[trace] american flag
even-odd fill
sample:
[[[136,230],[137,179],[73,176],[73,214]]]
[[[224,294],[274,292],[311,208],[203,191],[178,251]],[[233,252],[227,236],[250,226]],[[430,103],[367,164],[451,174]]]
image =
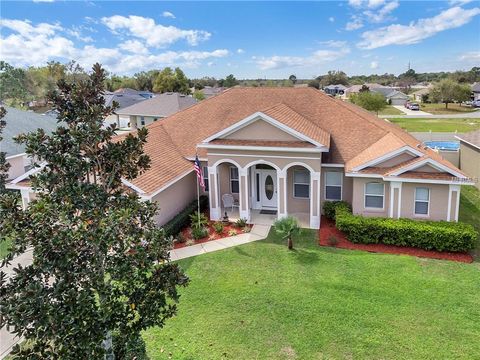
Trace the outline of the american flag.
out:
[[[205,186],[203,174],[199,159],[197,154],[194,163],[194,168],[197,175],[198,181],[203,190],[205,190]]]

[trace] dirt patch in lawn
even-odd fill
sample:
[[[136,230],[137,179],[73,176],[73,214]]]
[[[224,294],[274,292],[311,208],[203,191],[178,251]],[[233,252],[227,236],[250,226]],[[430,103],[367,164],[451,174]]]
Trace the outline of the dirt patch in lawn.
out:
[[[410,247],[403,247],[391,245],[379,244],[356,244],[351,242],[346,238],[345,234],[336,228],[334,222],[322,216],[321,226],[319,232],[319,244],[322,246],[327,246],[345,249],[360,250],[378,253],[397,254],[436,259],[449,260],[467,263],[473,262],[473,257],[470,255],[465,253],[443,252],[422,249]]]

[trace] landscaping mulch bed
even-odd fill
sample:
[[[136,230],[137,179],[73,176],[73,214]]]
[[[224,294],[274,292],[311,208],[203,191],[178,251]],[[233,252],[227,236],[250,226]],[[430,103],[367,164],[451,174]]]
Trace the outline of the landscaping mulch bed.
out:
[[[473,262],[473,258],[471,255],[464,253],[442,252],[431,250],[426,250],[410,247],[403,247],[391,245],[379,244],[356,244],[351,242],[346,238],[345,234],[336,228],[334,221],[328,219],[322,216],[321,226],[319,232],[319,244],[322,246],[327,246],[345,249],[360,250],[378,253],[397,254],[436,259],[449,260],[467,263]],[[337,240],[337,244],[334,246],[329,244],[329,237],[334,236]]]
[[[193,245],[217,240],[231,236],[229,233],[232,230],[236,231],[237,236],[239,234],[245,233],[244,228],[237,227],[234,223],[224,224],[224,228],[222,233],[218,233],[214,230],[213,226],[213,222],[209,222],[208,229],[208,236],[197,240],[193,239],[191,235],[191,229],[192,228],[188,227],[182,230],[182,235],[186,241],[182,242],[174,242],[174,249],[177,249]],[[251,229],[251,225],[247,225],[246,228]]]

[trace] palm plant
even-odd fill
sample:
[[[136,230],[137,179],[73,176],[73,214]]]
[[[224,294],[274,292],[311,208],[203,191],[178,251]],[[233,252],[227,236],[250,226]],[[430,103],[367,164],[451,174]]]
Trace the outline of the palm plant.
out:
[[[192,228],[199,228],[197,229],[205,228],[208,224],[208,219],[206,215],[200,212],[196,211],[194,213],[190,215],[191,224]]]
[[[296,219],[289,216],[275,221],[274,225],[275,229],[278,234],[282,235],[283,239],[287,239],[288,247],[289,251],[293,249],[293,242],[292,237],[299,234],[301,230]]]

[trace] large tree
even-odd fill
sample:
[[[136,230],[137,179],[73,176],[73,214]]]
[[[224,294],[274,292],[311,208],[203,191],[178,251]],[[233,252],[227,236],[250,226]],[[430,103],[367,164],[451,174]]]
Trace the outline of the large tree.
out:
[[[325,75],[317,77],[317,78],[322,86],[334,85],[341,84],[347,86],[348,84],[348,78],[345,72],[341,71],[330,70],[326,75]]]
[[[14,67],[4,61],[0,61],[0,100],[7,101],[12,105],[20,107],[24,105],[24,103],[32,98],[32,94],[29,94],[27,86],[28,82],[25,70]]]
[[[430,92],[430,99],[434,102],[441,102],[445,104],[445,108],[448,108],[448,104],[455,101],[460,102],[465,101],[470,99],[471,93],[471,89],[469,85],[460,84],[452,80],[448,79],[444,79],[434,85]]]
[[[222,82],[221,86],[231,88],[229,87],[233,87],[239,84],[239,82],[235,77],[233,74],[229,74]]]
[[[0,151],[0,195],[4,192],[5,188],[5,184],[7,177],[8,170],[10,167],[9,163],[6,160],[6,156],[5,152]],[[5,129],[6,123],[3,119],[6,113],[6,110],[2,107],[0,105],[0,144],[3,139],[2,134],[4,127]]]
[[[153,91],[162,93],[167,92],[178,92],[184,94],[190,94],[189,82],[188,79],[180,68],[176,67],[174,71],[169,67],[167,67],[160,72],[159,72],[154,81]]]
[[[356,104],[369,111],[373,111],[377,113],[381,110],[386,107],[386,102],[385,98],[382,94],[374,92],[368,91],[362,91],[356,94],[352,94],[349,100]]]
[[[14,254],[33,246],[33,264],[19,268],[8,282],[3,278],[0,291],[1,325],[12,325],[16,334],[25,338],[31,346],[13,349],[20,358],[41,359],[95,359],[112,358],[113,347],[118,358],[123,359],[129,344],[139,341],[141,331],[152,326],[163,326],[165,321],[175,314],[178,299],[177,286],[186,284],[188,280],[176,264],[170,262],[168,253],[171,243],[152,220],[158,208],[153,203],[141,200],[134,192],[126,189],[121,179],[131,180],[149,168],[150,159],[142,152],[148,133],[146,127],[138,130],[137,135],[129,134],[119,139],[114,139],[115,127],[103,128],[103,119],[112,113],[114,107],[107,107],[103,97],[105,78],[105,71],[97,63],[87,79],[73,82],[59,81],[57,91],[50,98],[59,113],[59,126],[50,136],[41,130],[21,136],[19,140],[25,144],[27,154],[46,166],[30,179],[37,196],[24,211],[16,203],[0,201],[0,237],[11,240]]]

